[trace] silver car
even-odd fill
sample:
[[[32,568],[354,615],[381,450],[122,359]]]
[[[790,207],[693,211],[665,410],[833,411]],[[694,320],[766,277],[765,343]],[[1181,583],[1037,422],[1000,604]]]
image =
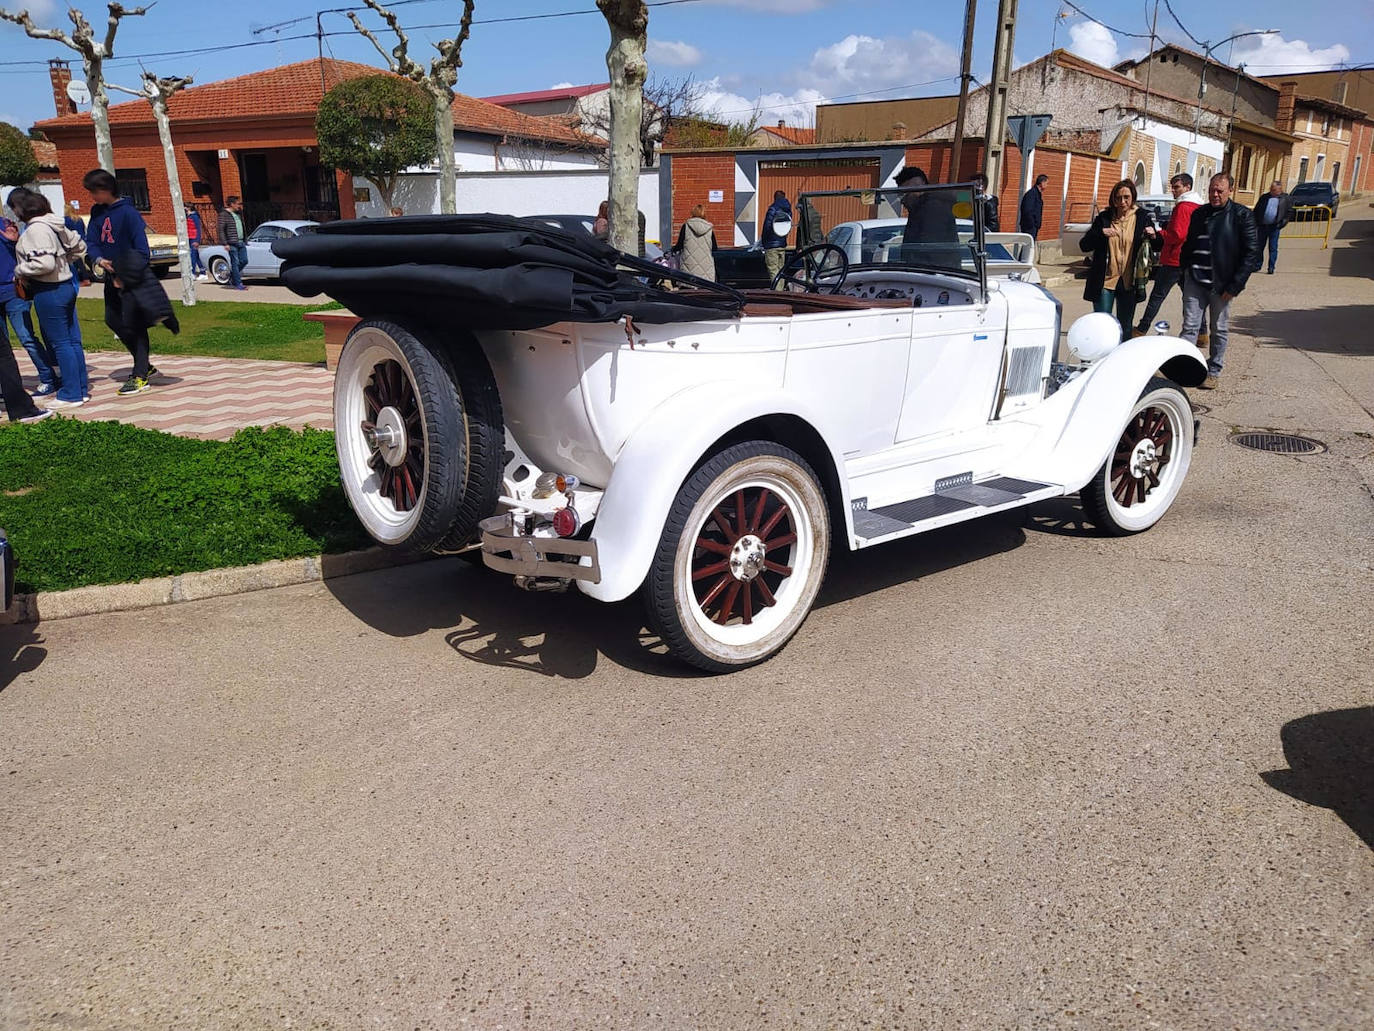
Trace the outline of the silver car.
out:
[[[299,220],[281,220],[262,223],[249,234],[245,242],[248,254],[242,273],[242,278],[274,278],[278,276],[282,260],[272,252],[272,244],[277,241],[311,233],[318,229],[318,222]],[[200,247],[201,261],[214,281],[222,285],[230,283],[231,274],[230,262],[227,247],[216,244]]]

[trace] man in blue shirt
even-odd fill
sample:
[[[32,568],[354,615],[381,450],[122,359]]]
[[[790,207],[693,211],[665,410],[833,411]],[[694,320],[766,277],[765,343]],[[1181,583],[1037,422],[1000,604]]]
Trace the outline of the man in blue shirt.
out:
[[[39,388],[33,392],[36,397],[54,395],[61,384],[55,352],[38,337],[33,326],[30,302],[17,296],[14,285],[16,258],[16,243],[20,234],[18,226],[9,219],[3,219],[0,228],[0,306],[3,310],[4,319],[0,319],[0,345],[8,350],[10,345],[5,326],[7,322],[28,354],[39,376]]]
[[[1268,193],[1260,198],[1253,208],[1255,223],[1258,231],[1262,252],[1267,244],[1268,251],[1267,274],[1274,274],[1281,230],[1291,219],[1292,202],[1288,194],[1283,190],[1281,181],[1273,181]]]
[[[159,372],[150,362],[150,344],[147,327],[128,319],[125,291],[116,274],[116,265],[140,264],[146,268],[151,257],[143,218],[128,199],[120,197],[118,183],[111,173],[103,169],[94,169],[84,176],[83,185],[90,195],[93,204],[87,232],[87,248],[90,261],[104,270],[105,322],[133,355],[134,365],[130,378],[116,392],[123,397],[149,390],[149,380]]]

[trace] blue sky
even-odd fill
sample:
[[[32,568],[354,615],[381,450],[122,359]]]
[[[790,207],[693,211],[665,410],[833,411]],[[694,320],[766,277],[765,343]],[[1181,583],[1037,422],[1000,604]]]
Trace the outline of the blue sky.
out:
[[[744,118],[757,103],[764,120],[806,124],[817,100],[874,98],[954,92],[964,5],[956,0],[922,6],[906,0],[687,0],[650,10],[651,69],[670,78],[690,74],[706,86],[706,101],[725,118]],[[324,5],[310,0],[162,0],[146,16],[123,23],[109,79],[135,85],[142,65],[161,74],[192,74],[202,83],[315,56],[315,12]],[[479,0],[457,88],[481,96],[605,80],[606,29],[591,0]],[[1289,1],[1259,0],[1231,8],[1172,0],[1188,31],[1199,40],[1215,41],[1246,30],[1275,28],[1280,34],[1242,40],[1220,50],[1258,75],[1374,62],[1374,4],[1369,0],[1337,0],[1322,7],[1320,18],[1299,14]],[[1021,0],[1015,47],[1018,64],[1035,58],[1056,44],[1102,64],[1144,52],[1147,41],[1115,33],[1054,0]],[[77,55],[53,43],[28,39],[18,27],[0,24],[0,119],[25,127],[52,114],[45,61],[53,57]],[[1148,33],[1152,0],[1076,0],[1078,8],[1122,33]],[[338,12],[323,15],[328,52],[340,58],[379,64],[381,59]],[[457,0],[407,0],[395,8],[406,26],[452,24],[462,6]],[[979,5],[973,71],[980,80],[988,77],[996,2],[983,0]],[[64,2],[31,0],[26,5],[40,24],[67,26]],[[1161,4],[1159,37],[1191,45]],[[412,52],[430,55],[428,41],[446,34],[439,28],[414,30]],[[102,17],[106,5],[82,0],[76,4],[94,18]],[[495,21],[545,13],[565,16],[522,21]],[[189,49],[209,52],[142,57]],[[16,0],[0,0],[0,6],[18,9]],[[225,51],[226,45],[260,43]]]

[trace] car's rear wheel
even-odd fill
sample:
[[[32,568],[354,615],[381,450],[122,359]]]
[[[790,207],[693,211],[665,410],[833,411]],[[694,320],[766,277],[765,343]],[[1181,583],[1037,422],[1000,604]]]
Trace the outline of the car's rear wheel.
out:
[[[1193,412],[1186,396],[1178,386],[1162,378],[1151,379],[1132,411],[1113,451],[1096,475],[1079,493],[1088,516],[1101,531],[1117,537],[1146,531],[1161,519],[1179,493],[1189,468],[1194,440]]]
[[[230,264],[227,258],[220,256],[213,256],[210,260],[208,266],[209,273],[215,282],[221,285],[226,285],[230,282],[231,274]]]
[[[756,441],[732,446],[711,457],[685,482],[672,506],[642,592],[650,624],[677,658],[709,672],[726,672],[762,662],[778,652],[805,621],[819,590],[830,550],[828,507],[816,474],[799,454],[776,443]]]

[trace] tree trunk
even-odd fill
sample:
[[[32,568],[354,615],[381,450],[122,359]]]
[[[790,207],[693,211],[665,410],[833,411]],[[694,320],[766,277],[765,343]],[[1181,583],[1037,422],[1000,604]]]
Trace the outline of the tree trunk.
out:
[[[612,41],[606,57],[610,80],[609,242],[624,253],[638,254],[638,184],[642,158],[641,135],[644,85],[647,77],[645,54],[647,31],[647,10],[642,2],[605,3],[599,0],[598,5],[606,17]]]
[[[395,188],[398,180],[394,177],[379,177],[370,180],[377,189],[380,196],[384,210],[384,217],[390,215],[393,202]]]
[[[434,92],[436,141],[438,145],[439,172],[439,197],[441,214],[456,214],[456,175],[454,149],[454,125],[451,105],[453,97],[447,90],[442,95]]]
[[[181,271],[182,297],[184,306],[194,306],[196,302],[196,285],[191,262],[186,215],[168,117],[166,99],[159,94],[150,98],[163,152],[176,227],[179,266]]]
[[[97,162],[101,168],[114,175],[115,169],[115,161],[108,115],[109,102],[103,79],[103,62],[87,60],[86,64],[87,84],[91,94],[91,116],[96,140]]]

